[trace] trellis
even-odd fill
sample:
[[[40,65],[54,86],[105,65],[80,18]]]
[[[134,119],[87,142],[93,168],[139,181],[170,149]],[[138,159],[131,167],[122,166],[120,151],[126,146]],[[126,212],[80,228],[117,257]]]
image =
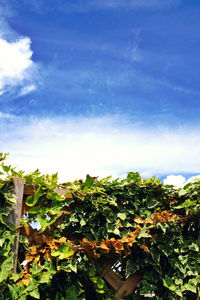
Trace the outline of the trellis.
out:
[[[18,250],[19,246],[20,226],[20,221],[22,216],[26,210],[26,205],[23,199],[24,195],[26,196],[30,195],[34,195],[35,191],[34,186],[26,185],[23,178],[13,178],[13,182],[14,186],[13,192],[16,197],[16,204],[14,205],[8,218],[8,221],[15,225],[16,233],[15,242],[13,248],[14,255],[13,262],[13,272],[17,272]],[[112,270],[112,266],[116,263],[113,260],[108,262],[103,271],[102,276],[110,285],[115,291],[115,296],[117,300],[123,299],[123,297],[127,296],[134,292],[138,284],[142,278],[142,274],[138,273],[131,275],[124,281]],[[65,188],[57,188],[53,191],[60,195],[64,195],[69,191]],[[69,194],[66,198],[70,198],[73,196]]]

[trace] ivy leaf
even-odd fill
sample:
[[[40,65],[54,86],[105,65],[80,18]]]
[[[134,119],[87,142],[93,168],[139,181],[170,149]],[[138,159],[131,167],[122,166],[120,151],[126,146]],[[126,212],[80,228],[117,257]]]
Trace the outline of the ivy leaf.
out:
[[[126,265],[126,275],[134,274],[135,272],[139,270],[139,265],[135,262],[131,260],[128,260],[127,264]]]
[[[163,283],[165,287],[166,287],[170,290],[174,292],[176,291],[177,287],[177,286],[173,281],[171,278],[166,275],[165,274],[165,279],[163,279]]]
[[[8,221],[6,216],[1,214],[0,215],[0,223],[4,224],[5,226],[11,230],[15,230],[15,228],[13,224],[9,222]]]
[[[4,192],[3,194],[5,198],[5,199],[7,202],[7,203],[12,205],[16,204],[17,198],[15,194],[10,192]]]
[[[0,240],[0,247],[2,247],[2,246],[5,241],[4,237],[3,239],[2,237]]]
[[[180,278],[176,278],[175,281],[176,284],[179,285],[183,285],[183,280]]]
[[[187,193],[187,191],[183,188],[181,189],[179,189],[178,193],[179,197],[185,196]]]
[[[72,259],[70,262],[69,266],[70,268],[73,272],[77,273],[77,260],[76,259]]]
[[[117,235],[120,235],[120,232],[118,228],[113,224],[108,223],[106,224],[107,228],[107,231],[111,233],[113,233]]]
[[[193,207],[198,204],[197,203],[196,201],[192,201],[188,199],[186,201],[179,205],[180,206],[175,207],[175,209],[186,208]]]
[[[86,221],[82,218],[80,222],[81,227],[82,226],[86,225]]]
[[[95,181],[93,177],[91,177],[88,175],[87,174],[86,179],[84,185],[89,188],[90,187],[93,185],[94,181]]]
[[[13,285],[8,284],[8,286],[12,299],[26,300],[26,296],[25,294],[23,299],[23,294],[19,299],[19,294],[23,291],[24,287],[23,286]]]
[[[79,222],[78,218],[76,218],[76,216],[72,214],[71,213],[69,220],[71,222]]]
[[[153,251],[152,250],[151,255],[155,263],[158,264],[160,263],[160,253],[156,252],[157,251]]]
[[[99,289],[103,289],[105,284],[104,280],[100,278],[98,278],[97,283],[97,288]]]
[[[194,293],[196,293],[196,286],[193,285],[188,283],[186,283],[182,286],[181,287],[182,292],[186,291],[190,291]]]
[[[158,230],[160,228],[165,234],[168,227],[168,224],[164,223],[162,223],[158,222],[157,225]]]
[[[182,296],[182,291],[181,290],[177,288],[175,292],[178,296],[182,297],[183,295]]]
[[[32,298],[40,299],[40,295],[38,289],[35,289],[29,292],[30,296],[34,297]]]
[[[119,218],[124,221],[127,217],[127,214],[125,213],[119,213],[117,214],[118,218]]]
[[[56,193],[54,193],[48,192],[46,197],[48,197],[46,198],[54,201],[64,201],[66,197],[64,195],[60,195]]]
[[[56,217],[52,219],[50,217],[49,221],[46,215],[43,216],[39,215],[37,219],[37,220],[40,224],[41,225],[40,232],[41,234],[44,230],[45,232],[45,229],[56,221],[57,217]]]
[[[148,200],[147,200],[146,204],[147,202],[147,207],[150,209],[155,207],[158,203],[159,202],[155,199],[152,199],[152,198]]]
[[[34,196],[28,196],[26,202],[27,205],[29,206],[33,206],[37,203],[39,199],[44,193],[44,191],[43,191],[41,186],[40,186],[35,193]]]
[[[58,257],[60,260],[68,258],[74,254],[74,251],[70,249],[68,245],[66,244],[68,243],[63,243],[65,244],[62,244],[60,248],[58,250],[54,249],[51,250],[51,255],[54,256]]]
[[[78,300],[78,299],[75,287],[74,286],[70,286],[72,287],[67,288],[66,293],[66,299],[69,300]]]
[[[143,238],[147,238],[152,236],[146,232],[146,228],[144,228],[146,227],[142,228],[138,236],[138,239]]]
[[[15,232],[8,231],[4,231],[3,236],[2,236],[4,240],[8,239],[12,244],[14,244],[15,236],[16,236]]]
[[[13,254],[10,254],[9,257],[6,258],[1,265],[0,274],[0,282],[1,282],[6,279],[7,279],[7,278],[9,275],[13,267]]]
[[[61,210],[63,206],[62,202],[58,201],[53,201],[51,205],[51,207],[52,208],[48,209],[48,211],[51,215],[55,215],[59,213],[60,213]]]
[[[2,168],[4,172],[8,173],[11,169],[11,165],[7,166],[3,164],[2,163]]]
[[[145,280],[142,280],[142,286],[141,293],[145,294],[153,292],[157,289],[155,285],[149,283]]]

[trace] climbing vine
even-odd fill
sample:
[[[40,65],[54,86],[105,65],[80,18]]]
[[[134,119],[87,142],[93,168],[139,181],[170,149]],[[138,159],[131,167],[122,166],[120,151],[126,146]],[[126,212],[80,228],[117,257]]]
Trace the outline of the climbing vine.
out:
[[[58,184],[57,174],[49,175],[41,175],[38,170],[30,174],[25,174],[6,164],[6,156],[1,153],[0,194],[0,295],[1,299],[56,299],[60,300],[93,299],[99,299],[112,300],[117,299],[114,289],[103,276],[106,265],[110,264],[116,275],[124,282],[132,274],[140,275],[140,281],[135,291],[122,299],[145,299],[147,294],[152,294],[152,299],[199,299],[200,269],[200,257],[199,253],[200,241],[200,179],[190,183],[179,189],[166,185],[153,177],[149,179],[142,179],[139,174],[130,172],[125,179],[111,180],[111,177],[99,180],[88,175],[85,180]],[[15,228],[7,219],[16,199],[13,193],[13,177],[23,177],[25,181],[25,187],[23,203],[23,215],[20,228],[20,240],[17,273],[12,273],[13,259],[13,247],[15,236]]]

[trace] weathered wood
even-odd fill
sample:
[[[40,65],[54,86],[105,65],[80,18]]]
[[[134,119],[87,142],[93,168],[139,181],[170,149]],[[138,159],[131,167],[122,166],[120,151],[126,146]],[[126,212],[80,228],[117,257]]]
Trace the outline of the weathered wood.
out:
[[[112,286],[115,291],[118,291],[123,283],[123,282],[114,271],[109,268],[105,271],[104,270],[103,276],[108,283]]]
[[[24,187],[24,194],[28,196],[30,195],[34,195],[36,190],[36,188],[34,186],[25,184]]]
[[[14,192],[17,198],[16,200],[16,204],[13,206],[13,210],[10,213],[8,217],[8,221],[14,225],[16,229],[16,235],[14,244],[13,249],[14,253],[13,262],[13,271],[16,272],[17,268],[17,260],[18,256],[19,240],[20,230],[19,225],[20,227],[20,221],[22,214],[22,208],[24,189],[24,179],[22,178],[13,178],[14,186]]]
[[[133,275],[130,275],[121,286],[117,292],[116,291],[115,298],[119,300],[126,296],[127,296],[132,293],[136,289],[137,285],[141,279],[142,278],[141,274],[137,274],[137,273]]]

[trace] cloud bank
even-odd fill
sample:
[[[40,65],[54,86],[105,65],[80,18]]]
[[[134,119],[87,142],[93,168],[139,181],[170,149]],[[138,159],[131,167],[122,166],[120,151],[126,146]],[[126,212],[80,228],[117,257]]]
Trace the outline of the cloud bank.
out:
[[[10,162],[17,167],[26,171],[34,171],[37,167],[44,173],[50,173],[59,172],[60,181],[74,180],[76,178],[83,178],[87,173],[93,176],[98,176],[102,177],[110,175],[117,177],[125,176],[128,171],[138,171],[145,177],[154,175],[158,176],[166,174],[200,173],[200,143],[199,141],[200,129],[176,129],[170,130],[166,128],[143,128],[130,123],[125,116],[111,116],[95,118],[71,117],[48,119],[50,118],[40,119],[31,118],[27,119],[16,118],[8,114],[0,114],[1,140],[1,152],[11,152]],[[182,183],[183,179],[182,177],[177,180]]]

